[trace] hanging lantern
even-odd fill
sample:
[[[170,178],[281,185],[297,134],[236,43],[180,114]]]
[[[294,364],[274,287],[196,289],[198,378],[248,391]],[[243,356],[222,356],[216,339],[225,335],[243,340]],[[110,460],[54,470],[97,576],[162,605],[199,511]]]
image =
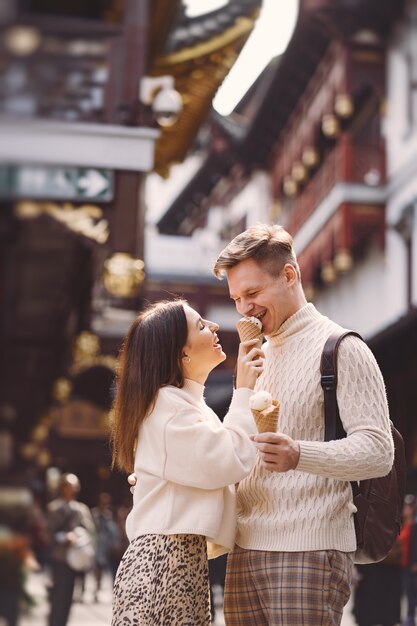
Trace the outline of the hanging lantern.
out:
[[[4,34],[4,45],[10,53],[17,57],[28,57],[35,53],[40,47],[42,40],[42,36],[40,31],[32,26],[21,25],[17,25],[9,28]]]
[[[290,176],[289,175],[284,177],[283,184],[283,190],[285,194],[289,197],[293,197],[297,194],[298,188],[297,184],[294,179]]]
[[[340,126],[338,118],[333,114],[325,114],[322,119],[322,131],[325,136],[332,139],[336,137],[340,131]]]
[[[312,146],[308,146],[303,150],[301,159],[303,164],[308,168],[311,169],[317,166],[319,161],[319,154],[317,150]]]
[[[353,264],[353,259],[351,253],[346,249],[340,249],[335,256],[334,262],[334,266],[337,272],[344,273],[348,272],[352,268]]]
[[[335,99],[334,108],[335,113],[341,118],[346,119],[352,116],[354,111],[354,105],[352,97],[348,94],[338,94]]]
[[[293,166],[291,171],[292,177],[297,183],[302,183],[306,180],[308,172],[306,166],[300,161],[296,161]]]
[[[324,283],[328,284],[333,283],[336,278],[336,272],[334,267],[332,263],[331,262],[327,262],[323,264],[321,271],[321,277]]]

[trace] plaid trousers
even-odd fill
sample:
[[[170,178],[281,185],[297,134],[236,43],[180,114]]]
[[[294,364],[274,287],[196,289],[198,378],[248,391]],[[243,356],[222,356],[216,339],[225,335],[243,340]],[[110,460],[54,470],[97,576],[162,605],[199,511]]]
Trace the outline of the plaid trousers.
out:
[[[225,626],[340,626],[344,606],[350,597],[353,565],[353,555],[334,550],[303,552],[273,552],[243,549],[237,546],[228,557],[224,603]]]

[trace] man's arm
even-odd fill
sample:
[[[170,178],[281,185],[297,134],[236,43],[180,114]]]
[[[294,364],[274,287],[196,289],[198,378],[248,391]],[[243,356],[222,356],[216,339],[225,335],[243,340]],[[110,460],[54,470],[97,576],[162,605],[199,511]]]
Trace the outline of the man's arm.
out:
[[[373,355],[364,342],[357,338],[348,336],[340,345],[338,360],[338,381],[337,396],[341,419],[347,434],[346,438],[330,442],[318,441],[296,441],[280,433],[261,434],[253,436],[262,460],[267,469],[275,471],[286,471],[293,469],[336,479],[354,481],[386,475],[392,466],[394,451],[385,388],[381,373]]]

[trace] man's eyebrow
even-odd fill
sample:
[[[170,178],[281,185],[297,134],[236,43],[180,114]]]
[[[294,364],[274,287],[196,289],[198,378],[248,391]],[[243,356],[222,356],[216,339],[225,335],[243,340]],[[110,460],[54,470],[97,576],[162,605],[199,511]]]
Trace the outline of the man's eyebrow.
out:
[[[248,286],[248,287],[243,289],[242,292],[242,294],[247,294],[247,293],[256,291],[261,288],[260,287],[256,285],[252,285],[254,286]],[[237,296],[233,295],[235,294],[230,293],[229,295],[230,299],[234,300],[237,299]]]

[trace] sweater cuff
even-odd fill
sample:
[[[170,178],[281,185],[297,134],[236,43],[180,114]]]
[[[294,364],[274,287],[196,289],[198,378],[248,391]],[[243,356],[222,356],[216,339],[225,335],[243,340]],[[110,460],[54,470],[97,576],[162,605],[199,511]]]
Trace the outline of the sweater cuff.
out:
[[[299,461],[295,469],[299,471],[315,474],[317,469],[317,459],[321,457],[322,452],[321,447],[324,442],[306,441],[299,441],[300,449],[300,456]]]
[[[243,427],[248,431],[255,434],[257,431],[256,426],[252,412],[249,406],[249,399],[254,393],[252,389],[243,387],[234,390],[228,412],[224,419],[224,424],[227,425],[235,424]]]
[[[253,389],[250,389],[245,387],[241,387],[234,390],[229,410],[234,409],[240,408],[251,413],[249,406],[249,399],[254,393]]]

